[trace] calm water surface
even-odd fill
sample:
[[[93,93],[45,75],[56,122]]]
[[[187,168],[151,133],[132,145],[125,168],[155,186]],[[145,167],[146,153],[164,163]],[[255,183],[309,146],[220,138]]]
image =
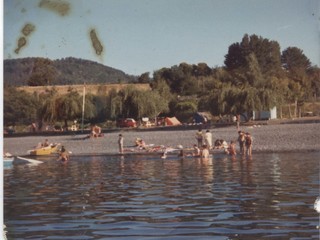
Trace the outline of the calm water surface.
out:
[[[114,157],[107,156],[91,157],[73,157],[70,162],[64,165],[51,160],[37,166],[17,166],[4,172],[4,218],[8,239],[153,239],[312,239],[319,239],[319,215],[314,209],[314,203],[319,194],[319,152],[305,153],[255,154],[251,160],[234,160],[221,155],[208,160],[188,158],[182,160],[174,157],[163,160],[156,156]]]

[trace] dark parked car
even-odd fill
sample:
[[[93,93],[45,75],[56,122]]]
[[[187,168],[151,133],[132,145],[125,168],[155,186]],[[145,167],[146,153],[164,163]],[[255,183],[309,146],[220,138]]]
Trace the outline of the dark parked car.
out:
[[[13,127],[7,127],[9,128],[4,128],[4,134],[8,134],[11,135],[15,133],[15,131]]]
[[[117,122],[117,127],[137,127],[137,125],[136,121],[132,118],[128,118],[124,119],[119,119]]]

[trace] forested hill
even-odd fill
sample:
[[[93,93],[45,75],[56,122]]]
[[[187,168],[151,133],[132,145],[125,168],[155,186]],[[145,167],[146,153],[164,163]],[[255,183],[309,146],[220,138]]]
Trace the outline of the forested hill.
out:
[[[136,80],[136,76],[129,75],[120,70],[115,69],[93,61],[69,57],[57,60],[52,60],[44,58],[27,58],[4,60],[4,85],[22,86],[27,85],[33,86],[50,85],[64,85],[81,84],[85,83],[89,84],[106,83],[124,83],[133,82]]]

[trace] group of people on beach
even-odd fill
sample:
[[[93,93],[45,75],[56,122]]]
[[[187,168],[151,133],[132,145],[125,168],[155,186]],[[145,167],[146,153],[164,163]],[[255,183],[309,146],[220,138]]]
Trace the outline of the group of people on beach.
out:
[[[202,129],[199,129],[195,136],[197,143],[193,145],[193,150],[191,156],[196,157],[208,158],[210,154],[210,150],[218,149],[222,149],[224,153],[233,156],[237,155],[236,145],[236,141],[233,140],[228,144],[226,140],[218,139],[212,145],[212,134],[208,128],[204,133]],[[250,157],[252,154],[252,137],[250,133],[239,130],[238,133],[238,139],[240,155],[244,156],[246,155]],[[150,148],[146,145],[145,141],[140,138],[136,138],[135,143],[135,147],[140,150],[150,150]],[[119,148],[119,153],[122,154],[124,153],[124,139],[122,134],[119,134],[118,144]],[[178,157],[183,157],[185,156],[183,147],[180,144],[178,148],[180,150]],[[165,158],[168,152],[168,148],[166,148],[160,158]]]
[[[96,125],[92,125],[91,128],[91,130],[90,137],[95,138],[99,137],[103,137],[104,135],[101,130],[101,127],[100,127]]]
[[[208,128],[204,133],[200,128],[195,136],[197,143],[193,145],[192,154],[189,154],[189,156],[205,158],[208,158],[210,154],[210,150],[222,149],[224,153],[233,156],[237,155],[236,145],[236,141],[233,140],[228,144],[226,140],[218,139],[212,145],[212,134]],[[252,153],[252,137],[250,133],[239,130],[238,133],[239,153],[243,156],[247,155],[247,156],[251,157]],[[59,152],[59,156],[58,160],[64,161],[68,161],[70,157],[68,152],[63,145]],[[149,150],[144,140],[140,138],[136,138],[135,145],[138,149],[143,150]],[[120,154],[124,154],[124,138],[122,134],[119,134],[118,142],[119,152]],[[183,147],[180,144],[180,152],[178,156],[183,157],[185,156]],[[168,151],[165,149],[161,158],[165,158]],[[41,145],[44,146],[49,145],[47,138],[46,141]]]
[[[197,145],[196,143],[194,146],[194,155],[197,156],[202,156],[202,154],[203,150],[206,154],[207,150],[211,150],[218,149],[223,149],[224,153],[225,153],[229,155],[234,156],[237,154],[236,147],[236,141],[233,140],[228,144],[226,140],[222,139],[217,139],[214,143],[214,145],[212,145],[212,135],[209,130],[208,130],[204,133],[200,128],[196,134]],[[252,154],[252,137],[250,133],[239,130],[238,133],[238,140],[240,151],[240,155],[246,155],[250,157]]]

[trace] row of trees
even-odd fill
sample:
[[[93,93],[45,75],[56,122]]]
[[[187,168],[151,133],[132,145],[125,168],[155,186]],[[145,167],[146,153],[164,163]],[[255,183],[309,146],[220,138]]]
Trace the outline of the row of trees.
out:
[[[208,67],[206,63],[200,63],[196,65],[192,65],[185,63],[169,68],[163,68],[153,73],[152,85],[158,81],[164,81],[169,85],[172,92],[183,96],[188,95],[196,96],[199,101],[198,108],[203,111],[208,110],[215,114],[235,114],[257,110],[268,109],[276,105],[280,107],[284,104],[295,103],[295,110],[292,114],[299,115],[299,110],[305,101],[315,98],[320,95],[320,69],[315,66],[311,66],[310,60],[305,56],[302,50],[296,47],[289,47],[280,53],[280,47],[278,43],[255,35],[250,36],[245,35],[241,42],[234,43],[229,47],[228,52],[225,57],[225,66],[212,68]],[[146,78],[144,73],[142,80]]]
[[[162,112],[168,112],[169,100],[164,99],[157,89],[151,91],[139,90],[132,85],[117,92],[114,88],[106,95],[98,95],[86,94],[85,98],[76,91],[70,87],[67,94],[63,95],[59,94],[55,89],[38,94],[30,94],[12,87],[6,87],[4,93],[4,125],[30,124],[36,120],[41,128],[42,123],[53,124],[57,122],[63,122],[66,129],[68,126],[68,121],[79,120],[82,118],[83,110],[84,105],[84,116],[86,122],[95,123],[104,122],[107,120],[115,120],[120,117],[130,117],[141,118],[145,116],[150,116],[154,117],[158,115]]]
[[[254,35],[250,36],[245,35],[241,42],[230,45],[223,67],[210,68],[206,63],[192,64],[183,63],[169,68],[163,68],[154,72],[152,79],[147,72],[138,77],[139,82],[151,84],[152,91],[141,91],[132,86],[118,92],[113,90],[106,95],[86,95],[85,116],[86,120],[94,123],[117,119],[119,117],[131,117],[136,118],[157,116],[161,113],[177,116],[180,120],[185,121],[196,111],[210,111],[213,115],[238,114],[255,110],[265,110],[275,106],[279,107],[281,115],[281,106],[290,103],[295,103],[295,109],[289,113],[293,116],[299,115],[299,108],[307,101],[320,95],[320,69],[312,65],[301,49],[294,47],[290,47],[281,52],[279,43]],[[44,93],[30,95],[24,92],[20,92],[12,88],[5,88],[4,95],[4,121],[5,125],[17,123],[29,123],[37,119],[41,122],[50,122],[63,121],[67,126],[67,121],[81,118],[82,106],[82,96],[71,88],[67,95],[59,95],[55,90]],[[35,79],[44,77],[34,75]]]

